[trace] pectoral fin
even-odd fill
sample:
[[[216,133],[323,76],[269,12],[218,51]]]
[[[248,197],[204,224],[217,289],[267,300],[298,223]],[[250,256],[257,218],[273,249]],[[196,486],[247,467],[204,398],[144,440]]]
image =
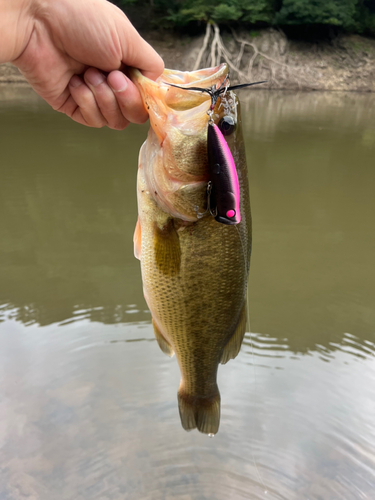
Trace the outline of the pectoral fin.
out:
[[[176,230],[174,226],[173,219],[169,219],[167,223],[161,228],[155,225],[154,236],[154,252],[156,263],[160,271],[167,276],[171,276],[175,275],[179,272],[181,260],[181,252],[179,238]]]
[[[156,324],[154,320],[152,320],[153,327],[155,336],[160,348],[164,353],[170,357],[174,356],[174,352],[172,347],[162,334]]]
[[[135,229],[133,238],[134,246],[134,254],[136,258],[140,260],[141,258],[141,227],[140,223],[139,218],[138,218]]]
[[[219,363],[223,364],[227,363],[230,359],[234,359],[238,354],[240,350],[243,339],[246,329],[247,313],[246,300],[245,300],[242,308],[240,314],[238,323],[236,329],[234,333],[225,346]]]

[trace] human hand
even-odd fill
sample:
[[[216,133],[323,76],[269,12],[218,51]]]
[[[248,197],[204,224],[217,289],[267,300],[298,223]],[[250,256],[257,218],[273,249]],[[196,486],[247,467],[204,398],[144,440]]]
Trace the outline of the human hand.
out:
[[[29,12],[32,16],[32,30],[26,45],[19,56],[11,62],[18,67],[37,93],[43,98],[56,110],[64,113],[79,123],[93,127],[107,126],[113,129],[123,129],[130,123],[144,123],[148,117],[137,88],[120,69],[126,71],[126,67],[136,67],[147,77],[155,79],[163,72],[163,61],[150,45],[141,37],[121,10],[105,0],[30,0]]]

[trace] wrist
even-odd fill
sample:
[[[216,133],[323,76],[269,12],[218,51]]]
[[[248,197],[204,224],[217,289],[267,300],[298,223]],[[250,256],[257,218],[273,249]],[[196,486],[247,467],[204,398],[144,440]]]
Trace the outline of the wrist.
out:
[[[34,22],[33,10],[35,9],[35,0],[0,0],[0,31],[1,35],[0,52],[0,63],[11,62],[18,58],[25,49],[32,33]]]

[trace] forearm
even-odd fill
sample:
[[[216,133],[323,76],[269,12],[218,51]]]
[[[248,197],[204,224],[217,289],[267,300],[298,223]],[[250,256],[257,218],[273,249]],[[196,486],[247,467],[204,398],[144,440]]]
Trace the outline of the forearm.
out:
[[[21,55],[27,44],[32,32],[34,23],[32,14],[34,7],[34,0],[0,0],[0,63],[13,61]]]

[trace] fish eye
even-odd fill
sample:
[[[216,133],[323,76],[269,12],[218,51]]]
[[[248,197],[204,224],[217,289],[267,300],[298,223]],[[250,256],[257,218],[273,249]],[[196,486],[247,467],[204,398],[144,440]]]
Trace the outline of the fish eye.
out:
[[[223,117],[220,121],[218,125],[220,130],[224,136],[227,136],[233,133],[236,127],[236,123],[232,116],[227,115]]]

